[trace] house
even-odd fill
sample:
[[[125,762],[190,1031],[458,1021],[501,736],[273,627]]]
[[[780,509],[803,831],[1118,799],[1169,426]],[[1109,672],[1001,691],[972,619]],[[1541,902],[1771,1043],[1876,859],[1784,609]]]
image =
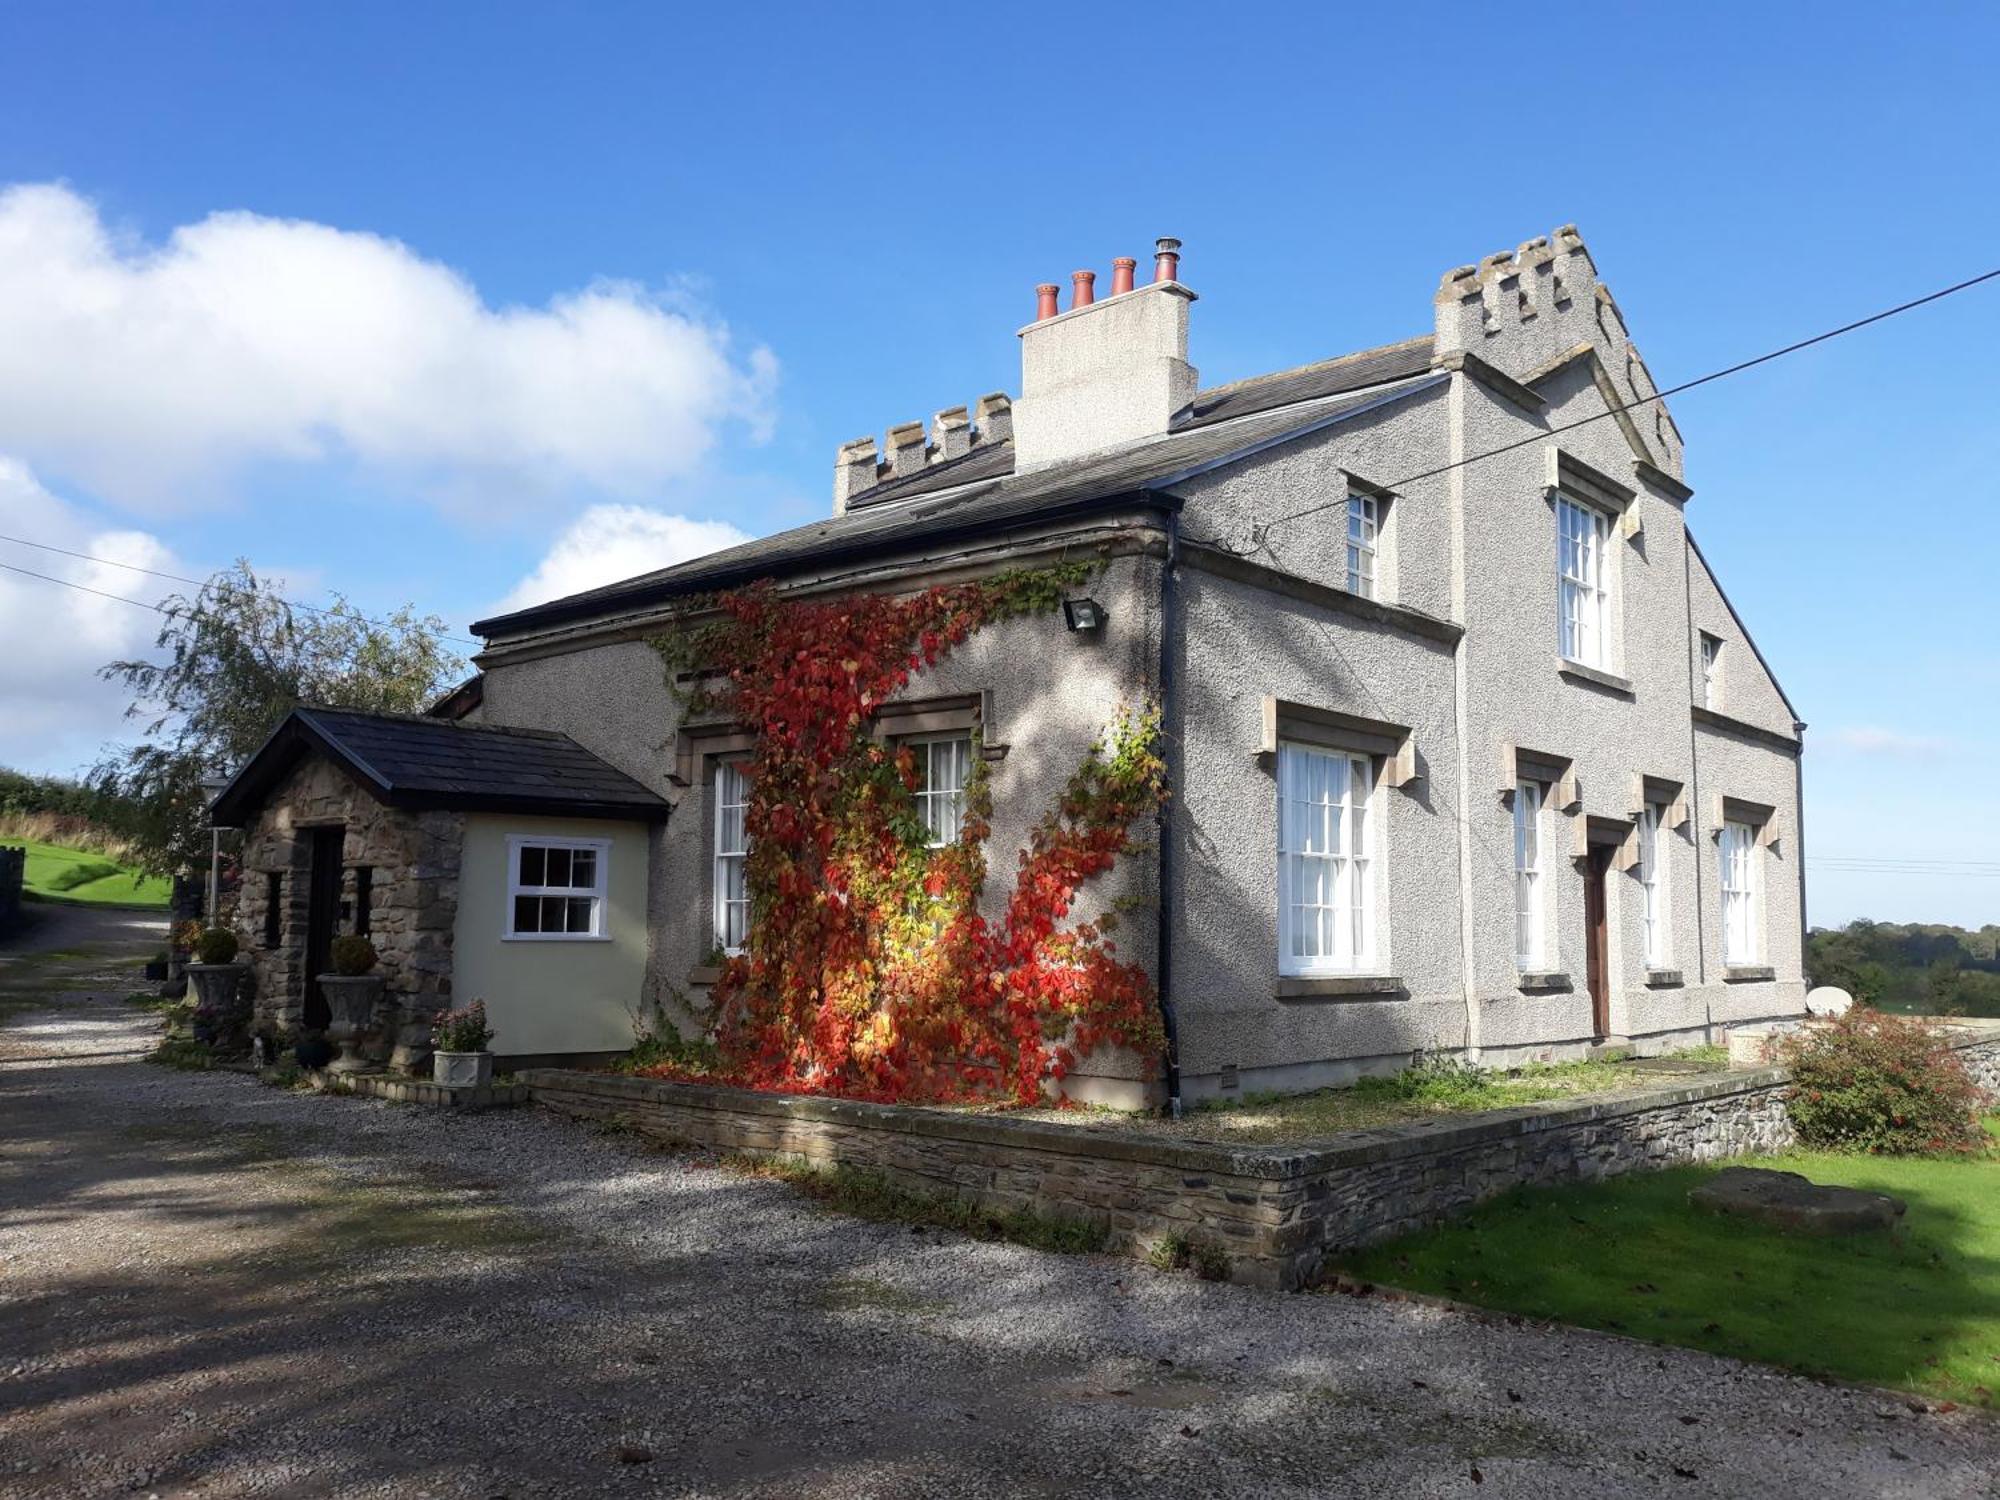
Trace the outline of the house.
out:
[[[645,838],[644,888],[590,936],[636,955],[618,971],[616,1003],[697,1015],[719,953],[742,942],[740,725],[690,711],[651,641],[707,594],[765,579],[798,594],[907,589],[1055,559],[1090,558],[1102,567],[1063,615],[1010,618],[974,635],[880,715],[879,734],[914,741],[946,819],[976,747],[989,772],[997,869],[1121,705],[1160,704],[1172,792],[1155,847],[1122,862],[1091,899],[1125,912],[1119,947],[1152,967],[1173,1038],[1161,1086],[1181,1100],[1337,1083],[1441,1050],[1501,1063],[1576,1055],[1613,1041],[1651,1052],[1710,1039],[1721,1026],[1800,1014],[1804,998],[1799,719],[1689,534],[1681,436],[1580,236],[1572,226],[1441,278],[1426,331],[1399,343],[1208,389],[1188,359],[1194,291],[1179,278],[1179,242],[1160,240],[1151,282],[1121,259],[1107,298],[1079,271],[1067,310],[1047,284],[1021,339],[1020,396],[993,395],[840,447],[828,519],[613,585],[479,622],[481,677],[450,702],[447,735],[559,734],[672,810],[632,811],[613,841]],[[567,1017],[606,1010],[588,946],[503,930],[510,903],[559,850],[438,802],[463,823],[451,989],[494,999],[510,959],[535,958],[533,996],[499,1017],[501,1052],[600,1051],[609,1037]],[[1146,1099],[1153,1060],[1098,1054],[1065,1081],[1074,1096],[1123,1105]],[[296,912],[297,835],[245,857]],[[272,782],[256,794],[267,808],[299,794]],[[577,832],[569,869],[595,845]]]

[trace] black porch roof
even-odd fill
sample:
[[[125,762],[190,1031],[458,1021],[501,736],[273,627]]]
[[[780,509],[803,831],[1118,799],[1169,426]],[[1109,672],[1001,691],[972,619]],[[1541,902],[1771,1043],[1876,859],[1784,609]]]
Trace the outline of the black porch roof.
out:
[[[302,756],[313,751],[329,756],[385,805],[412,810],[456,810],[659,821],[668,816],[667,802],[564,735],[552,732],[419,717],[300,706],[288,716],[255,755],[238,770],[212,804],[213,821],[224,827],[242,826]]]

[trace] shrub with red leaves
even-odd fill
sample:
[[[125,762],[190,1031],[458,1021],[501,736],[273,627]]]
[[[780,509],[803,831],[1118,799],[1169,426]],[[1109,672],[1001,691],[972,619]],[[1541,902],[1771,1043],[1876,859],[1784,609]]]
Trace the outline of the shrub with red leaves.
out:
[[[1825,1027],[1811,1029],[1787,1044],[1784,1055],[1794,1074],[1786,1108],[1803,1145],[1882,1154],[1962,1154],[1983,1151],[1989,1145],[1979,1118],[1987,1100],[1937,1026],[1927,1022],[1857,1007]]]

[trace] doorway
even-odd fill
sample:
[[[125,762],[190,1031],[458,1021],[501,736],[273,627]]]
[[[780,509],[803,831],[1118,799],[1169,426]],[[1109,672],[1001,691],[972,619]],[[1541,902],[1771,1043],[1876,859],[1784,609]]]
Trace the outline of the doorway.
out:
[[[1608,924],[1608,877],[1616,850],[1614,846],[1598,843],[1589,845],[1585,886],[1586,971],[1592,1010],[1593,1034],[1601,1040],[1610,1034],[1610,954]]]
[[[324,1030],[330,1023],[330,1006],[320,991],[317,976],[329,970],[331,945],[336,929],[341,895],[344,827],[337,825],[309,829],[308,905],[302,1016],[306,1030]]]

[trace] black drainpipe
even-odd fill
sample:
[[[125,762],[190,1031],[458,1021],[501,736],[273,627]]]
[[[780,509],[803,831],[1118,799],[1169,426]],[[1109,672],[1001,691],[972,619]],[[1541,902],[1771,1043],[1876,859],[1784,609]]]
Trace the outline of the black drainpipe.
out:
[[[1180,539],[1179,501],[1171,497],[1166,516],[1167,551],[1161,574],[1159,605],[1160,652],[1159,677],[1162,747],[1167,795],[1156,818],[1158,861],[1158,920],[1156,978],[1165,1042],[1163,1062],[1168,1114],[1177,1119],[1183,1112],[1178,1046],[1178,1029],[1173,993],[1174,806],[1179,793],[1181,731],[1178,680],[1174,669],[1175,647],[1179,631],[1179,604],[1177,586]]]

